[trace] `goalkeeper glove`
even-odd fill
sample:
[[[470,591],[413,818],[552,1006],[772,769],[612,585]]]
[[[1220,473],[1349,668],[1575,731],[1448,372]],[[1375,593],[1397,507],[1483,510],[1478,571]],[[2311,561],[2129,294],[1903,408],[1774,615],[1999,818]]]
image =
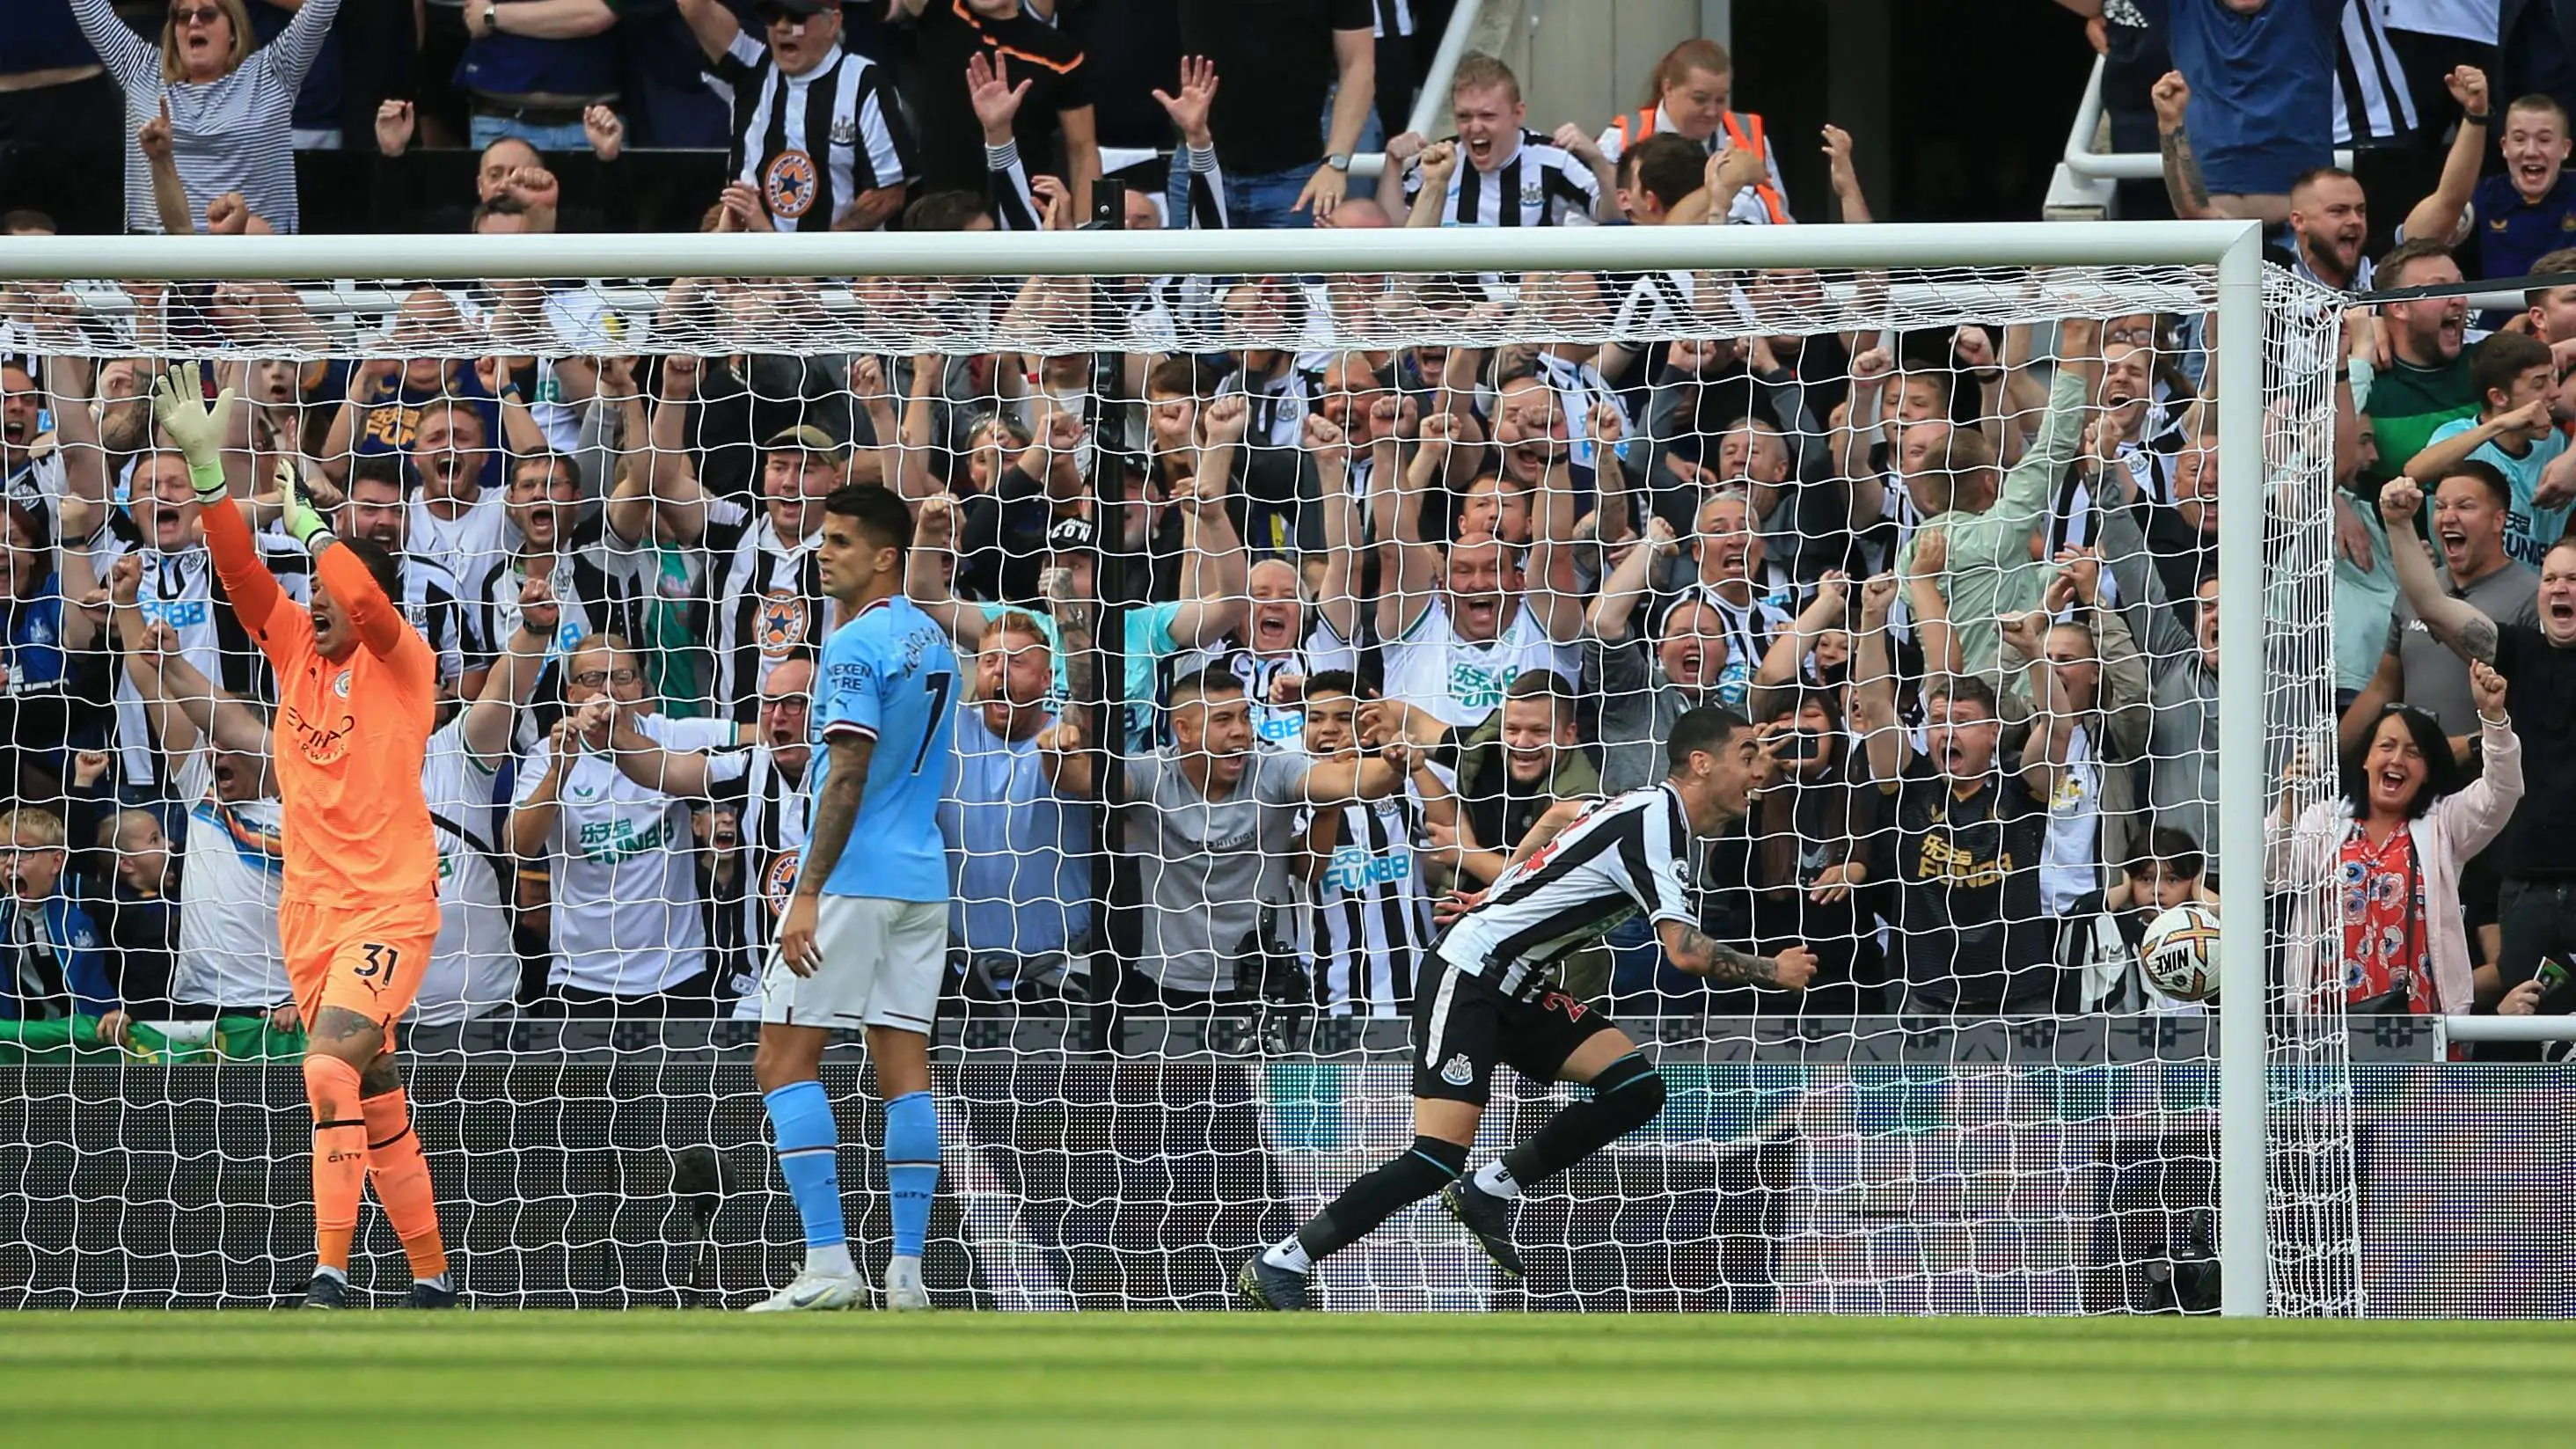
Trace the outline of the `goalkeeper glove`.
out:
[[[220,464],[220,446],[227,432],[235,393],[224,388],[210,403],[204,400],[200,363],[189,362],[172,365],[152,385],[152,406],[156,420],[178,447],[189,468],[191,481],[201,505],[223,500],[227,490]]]
[[[310,554],[317,555],[334,540],[327,520],[314,504],[298,467],[290,460],[279,461],[276,478],[282,505],[282,523],[287,532]]]

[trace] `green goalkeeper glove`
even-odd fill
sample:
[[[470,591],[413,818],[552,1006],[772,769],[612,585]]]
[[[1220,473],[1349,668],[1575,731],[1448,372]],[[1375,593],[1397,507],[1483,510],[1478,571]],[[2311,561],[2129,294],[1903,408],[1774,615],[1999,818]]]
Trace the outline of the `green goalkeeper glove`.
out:
[[[171,366],[152,385],[152,406],[156,420],[179,448],[188,466],[192,484],[201,505],[223,500],[228,490],[220,467],[220,451],[235,400],[233,390],[223,389],[210,403],[204,400],[200,363],[188,362]]]
[[[327,520],[314,504],[298,467],[290,460],[279,461],[276,478],[282,505],[282,523],[288,533],[311,555],[317,555],[334,540]]]

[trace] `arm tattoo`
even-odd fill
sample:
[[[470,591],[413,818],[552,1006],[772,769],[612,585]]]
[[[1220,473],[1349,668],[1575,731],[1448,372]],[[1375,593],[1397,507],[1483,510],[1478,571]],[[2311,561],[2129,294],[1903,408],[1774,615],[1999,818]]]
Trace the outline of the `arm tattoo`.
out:
[[[1773,959],[1734,950],[1716,941],[1694,927],[1684,926],[1675,955],[1686,959],[1697,958],[1707,963],[1704,973],[1713,980],[1730,984],[1773,984],[1776,980],[1776,964]]]
[[[2493,620],[2480,611],[2472,611],[2469,617],[2461,622],[2456,632],[2455,642],[2458,652],[2467,658],[2492,665],[2499,641],[2499,631]]]
[[[2206,210],[2210,203],[2209,193],[2187,133],[2179,128],[2161,136],[2164,177],[2174,198],[2190,210]]]
[[[830,743],[830,771],[815,807],[807,845],[800,862],[796,891],[800,895],[817,895],[845,849],[864,794],[865,779],[874,741],[843,739]]]

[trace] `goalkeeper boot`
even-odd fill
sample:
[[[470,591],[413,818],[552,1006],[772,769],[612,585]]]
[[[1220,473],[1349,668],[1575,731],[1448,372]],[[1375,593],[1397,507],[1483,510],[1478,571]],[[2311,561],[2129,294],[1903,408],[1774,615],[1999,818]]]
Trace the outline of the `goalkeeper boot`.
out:
[[[1309,1275],[1273,1265],[1257,1254],[1239,1271],[1236,1283],[1238,1293],[1254,1307],[1275,1311],[1305,1311],[1320,1305],[1310,1299],[1311,1282]]]
[[[1511,1202],[1479,1188],[1471,1176],[1452,1183],[1440,1191],[1439,1200],[1444,1210],[1470,1232],[1504,1277],[1516,1280],[1523,1275],[1522,1263],[1512,1236],[1513,1214]]]
[[[348,1307],[349,1287],[345,1278],[326,1272],[316,1272],[310,1280],[301,1307],[308,1309],[336,1310]]]
[[[797,1278],[762,1302],[751,1306],[750,1312],[832,1311],[865,1306],[869,1288],[864,1277],[856,1274],[847,1276],[801,1273]]]
[[[433,1280],[415,1280],[410,1290],[408,1307],[418,1310],[438,1310],[455,1308],[459,1302],[459,1293],[447,1275],[443,1273]]]
[[[889,1260],[885,1280],[886,1308],[895,1311],[929,1310],[933,1306],[923,1283],[919,1259],[896,1256]]]

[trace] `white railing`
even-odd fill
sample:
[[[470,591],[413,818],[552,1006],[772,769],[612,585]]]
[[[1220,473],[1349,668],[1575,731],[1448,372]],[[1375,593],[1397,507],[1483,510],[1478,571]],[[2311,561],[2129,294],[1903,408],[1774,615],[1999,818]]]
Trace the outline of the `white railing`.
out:
[[[2576,1041],[2576,1016],[2502,1016],[2436,1015],[2433,1020],[2436,1061],[2447,1059],[2450,1042],[2531,1042]]]
[[[2045,213],[2053,220],[2108,219],[2113,213],[2116,182],[2126,180],[2156,180],[2162,177],[2162,158],[2158,152],[2105,152],[2093,150],[2104,114],[2102,94],[2106,58],[2096,56],[2048,194]],[[2349,167],[2352,159],[2350,151],[2336,151],[2335,165]]]

